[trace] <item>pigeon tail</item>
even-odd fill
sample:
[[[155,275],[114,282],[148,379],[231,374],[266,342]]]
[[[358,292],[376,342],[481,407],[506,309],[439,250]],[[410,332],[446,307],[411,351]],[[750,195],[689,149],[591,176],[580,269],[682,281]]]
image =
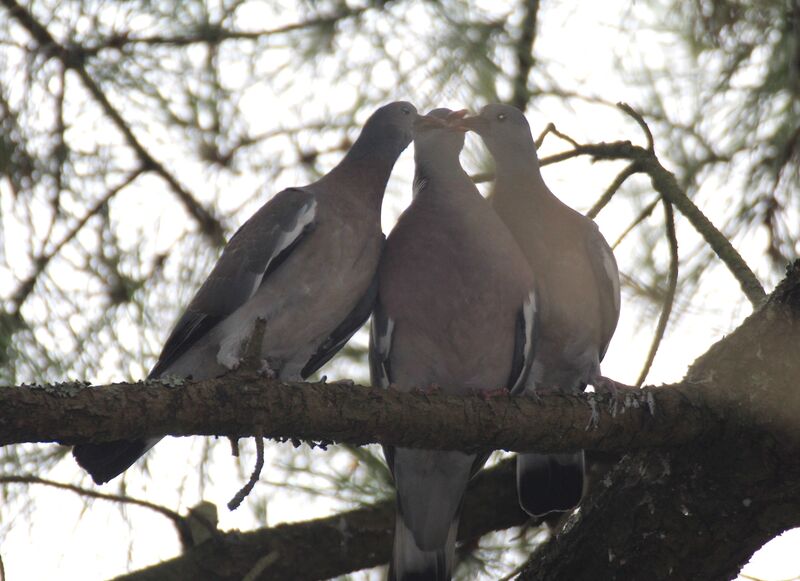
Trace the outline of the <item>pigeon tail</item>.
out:
[[[584,451],[576,453],[547,455],[535,454],[519,454],[517,458],[517,486],[520,506],[528,513],[534,516],[542,516],[550,512],[573,510],[580,502],[584,489]]]
[[[389,581],[450,581],[453,568],[456,536],[458,527],[458,517],[451,524],[444,547],[428,551],[419,548],[410,529],[405,524],[402,512],[398,511],[396,521],[393,554],[388,577]]]
[[[104,484],[119,475],[126,470],[161,439],[154,439],[127,441],[121,440],[96,444],[86,444],[78,445],[73,448],[73,455],[79,465],[89,473],[96,484]]]

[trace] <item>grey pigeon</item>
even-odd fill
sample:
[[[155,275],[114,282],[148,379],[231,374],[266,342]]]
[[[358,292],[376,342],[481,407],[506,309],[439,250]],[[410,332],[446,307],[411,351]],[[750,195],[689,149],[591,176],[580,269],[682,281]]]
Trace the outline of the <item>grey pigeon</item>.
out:
[[[620,291],[618,269],[611,249],[594,222],[561,202],[546,186],[541,175],[534,141],[524,114],[514,107],[492,103],[483,108],[479,115],[463,119],[462,126],[478,133],[493,156],[496,166],[496,183],[490,199],[493,207],[516,239],[530,264],[538,286],[540,306],[540,332],[536,356],[527,386],[527,392],[581,392],[589,383],[597,388],[614,390],[617,383],[601,375],[600,365],[616,327],[620,310]],[[518,489],[521,506],[530,514],[537,515],[573,509],[580,501],[584,487],[584,453],[551,455],[521,454],[518,458]]]
[[[285,381],[304,380],[326,363],[368,318],[377,293],[377,267],[385,239],[381,231],[380,218],[384,190],[396,160],[412,140],[414,120],[419,117],[414,106],[406,102],[395,102],[379,108],[367,121],[358,138],[342,161],[326,175],[310,185],[283,190],[258,210],[231,238],[214,268],[173,329],[149,378],[172,376],[205,379],[219,376],[238,365],[258,319],[266,320],[260,355],[274,375]],[[157,442],[159,439],[80,445],[72,450],[77,461],[99,485],[119,475]]]
[[[506,228],[460,166],[459,155],[464,143],[464,132],[453,125],[464,114],[438,108],[419,120],[415,133],[415,160],[414,197],[388,238],[379,269],[379,295],[373,315],[370,346],[370,367],[373,385],[404,390],[435,387],[447,394],[469,394],[505,388],[522,391],[534,357],[536,304],[533,279],[524,256]],[[468,482],[486,461],[488,454],[385,447],[384,451],[397,490],[397,515],[390,577],[396,580],[450,580],[460,511]]]

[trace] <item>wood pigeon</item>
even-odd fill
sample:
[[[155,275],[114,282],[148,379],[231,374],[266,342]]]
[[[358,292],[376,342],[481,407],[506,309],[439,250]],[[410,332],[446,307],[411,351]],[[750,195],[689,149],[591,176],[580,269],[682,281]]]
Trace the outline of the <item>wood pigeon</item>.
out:
[[[149,378],[172,376],[205,379],[220,376],[240,363],[244,347],[252,335],[257,318],[265,321],[260,354],[268,368],[282,381],[304,380],[326,363],[369,317],[376,296],[378,263],[384,243],[380,222],[383,193],[396,160],[412,140],[416,109],[409,102],[395,102],[379,108],[367,121],[345,158],[325,176],[310,185],[282,190],[256,212],[231,238],[214,268],[173,329]],[[99,485],[119,475],[157,442],[158,439],[78,445],[72,450],[77,461]]]
[[[373,385],[409,391],[415,388],[436,388],[447,394],[469,394],[501,388],[522,391],[534,357],[537,304],[530,267],[510,233],[460,166],[459,157],[465,134],[456,125],[464,113],[438,109],[419,119],[415,129],[415,157],[414,198],[389,236],[379,270],[379,290],[372,322],[370,346],[370,368]],[[486,461],[488,454],[387,447],[383,449],[397,489],[397,514],[390,577],[397,581],[450,579],[460,511],[468,482]]]
[[[602,376],[600,366],[618,321],[620,309],[620,290],[618,269],[611,249],[594,222],[561,202],[546,186],[541,174],[534,141],[524,114],[515,107],[492,103],[483,108],[479,115],[463,119],[462,126],[478,133],[494,158],[496,166],[496,183],[490,199],[493,207],[520,245],[536,278],[540,309],[539,341],[527,388],[527,393],[552,391],[581,392],[589,383],[599,389],[614,389],[615,382]],[[584,487],[584,453],[551,455],[520,454],[518,458],[518,490],[521,506],[530,514],[537,515],[573,509],[580,502]]]

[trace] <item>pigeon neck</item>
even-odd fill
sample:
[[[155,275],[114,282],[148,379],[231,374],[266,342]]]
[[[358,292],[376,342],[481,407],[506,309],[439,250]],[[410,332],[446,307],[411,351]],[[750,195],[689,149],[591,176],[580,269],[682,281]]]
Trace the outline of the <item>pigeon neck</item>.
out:
[[[426,183],[438,186],[450,186],[442,188],[436,187],[436,191],[447,192],[459,191],[458,185],[464,183],[473,184],[461,166],[459,160],[459,151],[438,147],[421,147],[417,146],[415,152],[415,173],[414,182],[416,186]]]
[[[322,179],[332,181],[343,180],[353,187],[340,190],[343,194],[348,193],[359,198],[365,203],[371,201],[380,209],[385,189],[395,162],[404,148],[394,140],[387,140],[384,134],[380,140],[362,134],[355,142],[341,162]]]
[[[496,165],[495,197],[501,198],[506,195],[516,196],[520,187],[536,193],[531,201],[541,204],[555,198],[546,185],[541,174],[539,162],[534,146],[531,142],[530,148],[522,148],[509,151],[495,157]]]

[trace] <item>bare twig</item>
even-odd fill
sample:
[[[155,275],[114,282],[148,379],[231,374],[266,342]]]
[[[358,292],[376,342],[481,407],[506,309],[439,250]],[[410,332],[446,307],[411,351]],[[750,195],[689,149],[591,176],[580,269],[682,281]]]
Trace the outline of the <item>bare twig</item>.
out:
[[[244,31],[227,29],[215,23],[209,23],[190,34],[170,36],[164,35],[153,35],[145,37],[138,37],[125,34],[113,35],[100,44],[78,48],[82,56],[87,57],[94,56],[103,50],[114,49],[118,50],[134,45],[183,47],[195,44],[217,45],[227,41],[257,41],[264,38],[288,33],[303,29],[328,26],[348,18],[356,17],[367,11],[367,6],[353,9],[343,9],[333,14],[326,15],[270,29],[255,31]]]
[[[641,115],[629,105],[623,102],[617,103],[617,107],[635,120],[642,129],[646,137],[646,150],[654,154],[654,141],[652,133],[649,127]]]
[[[754,307],[759,307],[767,296],[759,280],[731,243],[711,222],[686,194],[679,185],[674,175],[663,167],[654,153],[627,141],[611,143],[578,144],[571,150],[543,158],[540,162],[542,166],[584,155],[588,155],[596,160],[606,160],[627,159],[637,162],[643,172],[648,174],[656,191],[680,211],[703,237],[712,249],[738,281],[743,291]]]
[[[548,133],[555,129],[555,126],[551,121],[540,134],[539,137],[535,139],[535,145],[537,150],[541,147]]]
[[[84,497],[105,500],[138,506],[152,510],[166,517],[177,525],[183,523],[184,517],[176,512],[165,507],[148,501],[126,496],[99,492],[74,485],[45,479],[30,475],[20,475],[16,476],[0,476],[0,484],[10,484],[14,483],[25,484],[38,484],[69,491]]]
[[[227,504],[228,508],[232,511],[238,508],[242,502],[250,493],[259,479],[264,465],[264,445],[263,436],[257,436],[255,439],[257,456],[256,460],[256,464],[249,480],[236,494]]]
[[[675,230],[674,215],[671,204],[667,200],[663,200],[665,215],[665,229],[670,251],[670,258],[667,291],[664,298],[664,304],[656,328],[648,355],[636,383],[636,387],[641,387],[648,374],[663,339],[674,302],[677,287],[679,262],[678,243]]]
[[[660,197],[656,197],[653,201],[649,203],[620,235],[617,239],[611,246],[612,250],[617,248],[627,235],[643,221],[650,216],[660,200]]]
[[[638,166],[635,162],[630,164],[621,172],[616,177],[603,194],[587,212],[586,215],[590,218],[594,219],[609,202],[619,189],[629,177],[640,171]]]
[[[551,127],[549,128],[549,132],[557,136],[563,140],[571,144],[575,148],[580,147],[577,141],[568,135],[558,130],[555,125],[551,123]],[[546,162],[544,159],[540,160],[541,165],[546,165],[553,162]]]

